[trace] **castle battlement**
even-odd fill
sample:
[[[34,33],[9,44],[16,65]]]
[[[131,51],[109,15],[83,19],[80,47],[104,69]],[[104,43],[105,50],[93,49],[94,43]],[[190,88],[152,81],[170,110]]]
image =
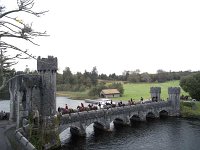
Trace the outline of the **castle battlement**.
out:
[[[150,89],[150,93],[161,93],[161,87],[151,87]]]
[[[168,94],[180,94],[180,87],[169,87],[168,90]]]
[[[40,55],[37,59],[37,69],[39,72],[44,71],[56,71],[58,70],[57,61],[57,57],[49,56],[47,57],[49,58],[41,58]]]

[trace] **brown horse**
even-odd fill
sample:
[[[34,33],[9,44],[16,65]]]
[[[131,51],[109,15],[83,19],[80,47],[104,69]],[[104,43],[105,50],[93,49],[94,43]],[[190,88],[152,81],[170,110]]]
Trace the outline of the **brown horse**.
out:
[[[63,114],[68,114],[77,112],[77,110],[71,108],[67,109],[63,108],[60,108],[60,113]]]

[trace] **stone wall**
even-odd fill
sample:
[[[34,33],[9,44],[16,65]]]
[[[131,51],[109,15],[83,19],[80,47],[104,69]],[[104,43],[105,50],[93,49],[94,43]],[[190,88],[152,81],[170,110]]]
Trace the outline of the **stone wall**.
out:
[[[37,65],[38,75],[22,74],[17,75],[9,81],[10,101],[10,120],[15,121],[17,125],[17,129],[26,129],[25,126],[29,128],[28,123],[36,129],[38,134],[35,136],[41,137],[41,131],[43,131],[42,134],[46,136],[44,143],[39,143],[50,148],[55,146],[56,147],[60,145],[60,141],[58,140],[58,136],[54,136],[58,133],[57,130],[57,126],[51,122],[50,122],[45,118],[50,118],[56,114],[56,80],[57,62],[57,58],[50,56],[47,58],[42,58],[38,57],[37,61]],[[24,136],[22,137],[21,133],[17,131],[16,135],[18,139],[26,149],[35,149],[31,144]],[[39,112],[39,116],[34,119],[34,115],[36,117]],[[47,129],[48,126],[48,130],[42,130]],[[41,142],[40,140],[36,142]],[[22,132],[26,132],[25,130]],[[27,136],[30,134],[26,134]]]
[[[17,139],[24,150],[36,150],[35,146],[31,145],[33,144],[29,142],[26,137],[23,136],[20,131],[22,131],[22,130],[20,127],[19,129],[15,131],[15,133],[16,139]]]
[[[41,86],[41,77],[38,75],[29,75],[23,74],[25,75],[18,75],[11,79],[9,83],[9,89],[11,97],[10,98],[10,120],[18,122],[17,123],[17,128],[21,127],[23,118],[29,119],[28,118],[29,114],[35,109],[38,109],[38,111],[41,111],[41,107],[40,106],[42,94],[41,91],[42,87]]]

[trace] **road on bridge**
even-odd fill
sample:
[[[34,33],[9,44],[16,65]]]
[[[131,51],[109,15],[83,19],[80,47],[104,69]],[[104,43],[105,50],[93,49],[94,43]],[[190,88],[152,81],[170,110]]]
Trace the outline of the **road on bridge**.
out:
[[[10,127],[14,125],[13,124],[7,120],[0,120],[0,149],[3,150],[12,150],[12,148],[10,144],[10,143],[5,135],[6,130]]]

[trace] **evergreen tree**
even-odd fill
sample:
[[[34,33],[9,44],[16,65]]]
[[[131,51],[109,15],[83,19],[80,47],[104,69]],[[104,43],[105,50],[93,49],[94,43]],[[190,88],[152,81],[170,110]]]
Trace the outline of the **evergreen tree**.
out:
[[[98,72],[96,66],[94,67],[93,68],[91,72],[90,78],[91,80],[91,84],[94,86],[96,86],[98,82]]]

